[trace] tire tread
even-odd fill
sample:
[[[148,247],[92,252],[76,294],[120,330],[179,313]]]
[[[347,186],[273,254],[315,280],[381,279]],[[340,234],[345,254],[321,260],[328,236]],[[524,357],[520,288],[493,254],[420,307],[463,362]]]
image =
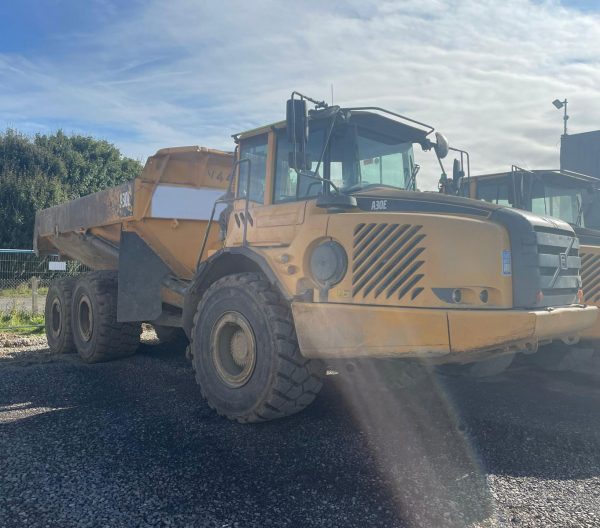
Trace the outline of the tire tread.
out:
[[[201,352],[194,345],[195,330],[191,332],[190,348],[195,372],[195,377],[204,398],[212,409],[219,414],[242,423],[261,422],[294,414],[304,409],[314,400],[322,386],[325,370],[321,361],[305,358],[301,355],[296,336],[295,329],[290,307],[270,282],[261,273],[242,273],[226,276],[216,281],[207,289],[199,303],[193,321],[194,328],[198,325],[205,303],[210,302],[211,293],[218,289],[225,287],[241,288],[251,293],[261,305],[268,320],[273,322],[273,333],[276,351],[276,367],[271,376],[269,389],[264,397],[248,414],[241,416],[229,416],[213,402],[202,386],[199,374],[196,370],[194,355]]]
[[[94,314],[98,333],[98,338],[95,344],[95,350],[90,358],[83,358],[87,361],[93,363],[113,360],[130,356],[135,353],[140,343],[141,327],[140,322],[117,322],[117,273],[113,271],[96,271],[85,274],[84,278],[88,283],[92,294],[95,298],[99,313]]]

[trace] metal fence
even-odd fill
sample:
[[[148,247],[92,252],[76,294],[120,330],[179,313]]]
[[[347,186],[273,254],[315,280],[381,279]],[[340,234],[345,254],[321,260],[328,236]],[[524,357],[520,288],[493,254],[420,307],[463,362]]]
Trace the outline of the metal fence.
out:
[[[47,288],[53,279],[63,276],[75,276],[90,269],[75,261],[61,261],[58,255],[44,256],[36,256],[33,250],[11,249],[0,249],[0,296],[9,296],[30,295],[32,286],[32,279],[37,279],[38,288]]]

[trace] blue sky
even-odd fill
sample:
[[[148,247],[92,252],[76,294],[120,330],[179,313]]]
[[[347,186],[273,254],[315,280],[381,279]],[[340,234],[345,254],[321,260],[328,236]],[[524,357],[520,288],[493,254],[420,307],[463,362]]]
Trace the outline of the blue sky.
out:
[[[193,144],[229,149],[233,133],[283,118],[285,100],[293,88],[326,99],[333,83],[336,103],[381,105],[430,123],[447,135],[452,145],[470,150],[474,171],[507,170],[512,163],[531,168],[557,166],[561,116],[549,103],[556,97],[569,99],[572,132],[600,129],[600,3],[579,1],[485,0],[481,1],[441,0],[294,2],[272,0],[201,2],[182,0],[117,1],[113,0],[21,0],[0,4],[0,127],[10,126],[29,133],[63,130],[106,138],[120,147],[125,154],[143,159],[160,147]],[[436,169],[425,166],[420,175],[422,188],[433,188],[438,177]]]

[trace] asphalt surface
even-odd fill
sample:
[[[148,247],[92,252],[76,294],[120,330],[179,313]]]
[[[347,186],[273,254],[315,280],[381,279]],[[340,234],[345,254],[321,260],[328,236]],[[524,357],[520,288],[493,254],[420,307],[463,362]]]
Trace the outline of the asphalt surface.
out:
[[[201,400],[190,367],[180,352],[146,345],[136,357],[110,363],[84,366],[75,356],[49,356],[42,345],[0,351],[0,527],[65,527],[74,526],[329,527],[413,526],[434,527],[494,526],[541,527],[600,526],[600,379],[594,375],[540,372],[522,367],[483,382],[436,375],[411,390],[367,390],[359,380],[340,383],[342,376],[329,376],[321,396],[306,411],[290,418],[259,425],[238,425],[214,415]]]

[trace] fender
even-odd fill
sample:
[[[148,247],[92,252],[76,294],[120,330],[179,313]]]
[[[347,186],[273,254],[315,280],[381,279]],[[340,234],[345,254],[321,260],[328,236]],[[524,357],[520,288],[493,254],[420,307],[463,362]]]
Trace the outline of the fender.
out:
[[[194,318],[198,303],[204,292],[217,280],[227,275],[246,272],[262,272],[267,278],[279,291],[284,298],[291,301],[292,297],[286,291],[270,267],[265,258],[248,247],[231,247],[221,249],[200,263],[188,287],[184,296],[182,319],[184,329],[188,338],[190,337]]]

